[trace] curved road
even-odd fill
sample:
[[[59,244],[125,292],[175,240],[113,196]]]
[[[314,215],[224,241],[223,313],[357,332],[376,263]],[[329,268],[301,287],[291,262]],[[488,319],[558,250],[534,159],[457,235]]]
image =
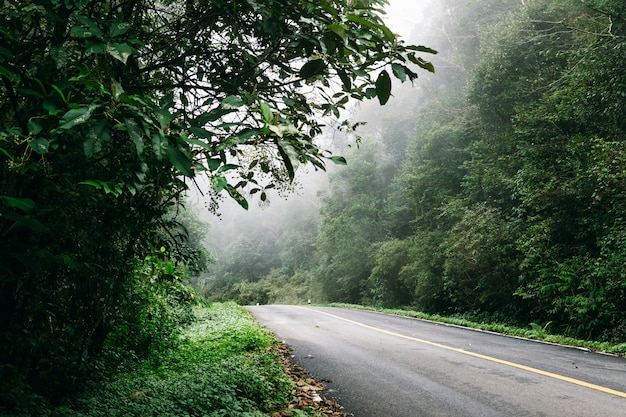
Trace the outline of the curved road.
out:
[[[327,396],[335,398],[355,417],[486,416],[548,416],[613,417],[626,416],[626,359],[592,352],[425,321],[366,311],[321,307],[279,306],[257,306],[248,308],[258,321],[293,348],[294,360],[309,371],[313,377],[327,381]]]

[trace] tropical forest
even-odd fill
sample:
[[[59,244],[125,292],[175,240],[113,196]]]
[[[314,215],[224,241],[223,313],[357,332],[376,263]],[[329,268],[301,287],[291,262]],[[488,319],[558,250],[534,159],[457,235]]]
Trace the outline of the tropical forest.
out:
[[[470,314],[525,325],[536,323],[550,330],[577,337],[621,341],[626,340],[626,234],[625,230],[626,176],[626,4],[619,1],[484,1],[433,1],[425,11],[429,19],[413,29],[412,36],[439,52],[431,58],[436,73],[423,75],[410,87],[398,91],[384,110],[376,103],[365,103],[352,111],[357,119],[367,122],[350,136],[333,136],[331,142],[347,160],[347,165],[332,169],[326,181],[310,185],[303,179],[291,196],[247,218],[211,222],[215,262],[198,281],[198,286],[209,298],[236,300],[241,303],[335,302],[385,307],[405,307],[429,313]]]
[[[626,348],[626,1],[614,0],[424,0],[404,15],[402,36],[387,10],[401,0],[6,0],[0,12],[0,416],[321,416],[320,410],[294,407],[294,377],[285,373],[279,341],[256,323],[242,306],[260,304],[337,304],[408,311],[527,328]]]

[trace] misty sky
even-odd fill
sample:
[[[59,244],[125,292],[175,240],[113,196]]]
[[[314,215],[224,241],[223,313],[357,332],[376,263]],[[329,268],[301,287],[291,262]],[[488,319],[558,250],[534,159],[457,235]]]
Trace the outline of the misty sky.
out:
[[[389,0],[390,5],[386,8],[387,14],[384,19],[390,28],[396,33],[406,40],[408,40],[413,29],[416,23],[423,19],[423,10],[428,6],[429,0]]]
[[[428,6],[431,0],[389,0],[389,5],[386,9],[387,14],[383,18],[392,31],[400,35],[405,41],[409,41],[410,36],[417,22],[424,19],[424,11]],[[215,233],[219,227],[230,220],[232,215],[235,219],[244,212],[238,205],[227,198],[221,205],[222,220],[227,220],[221,222],[207,212],[206,209],[200,209],[198,213],[202,218],[211,222],[214,226],[212,229]],[[259,210],[257,199],[251,199],[250,204],[249,216],[253,213],[259,213],[267,215],[274,210],[280,210],[284,202],[283,198],[271,193],[270,198],[272,202],[269,207]],[[299,175],[307,183],[309,179],[316,180],[320,180],[325,183],[327,178],[325,173],[315,173],[310,168],[305,175]],[[204,198],[197,193],[192,186],[191,193],[191,201],[202,208]],[[314,194],[318,187],[311,184],[304,184],[304,190],[314,190],[310,193]],[[299,197],[300,192],[288,197],[293,200]],[[205,181],[198,179],[204,188],[209,186]]]

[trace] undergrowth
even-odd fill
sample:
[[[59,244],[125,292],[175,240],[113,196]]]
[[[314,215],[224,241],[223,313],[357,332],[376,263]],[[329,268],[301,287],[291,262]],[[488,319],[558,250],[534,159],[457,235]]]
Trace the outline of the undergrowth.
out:
[[[263,329],[254,321],[246,310],[232,303],[195,307],[196,320],[183,331],[180,342],[176,347],[165,353],[157,365],[154,361],[146,361],[138,368],[112,375],[108,381],[92,382],[73,398],[41,415],[52,417],[82,417],[151,416],[168,417],[196,416],[209,417],[218,416],[241,417],[267,416],[286,407],[292,398],[294,384],[277,359],[276,341],[268,331]]]
[[[626,343],[614,343],[595,341],[583,340],[556,334],[548,333],[549,323],[542,326],[535,323],[529,323],[529,328],[523,328],[495,321],[485,317],[479,317],[468,314],[457,316],[443,316],[436,314],[429,314],[417,311],[405,309],[387,309],[358,305],[338,303],[332,303],[331,306],[366,310],[374,311],[432,321],[509,335],[558,344],[573,346],[588,349],[593,351],[626,356]]]

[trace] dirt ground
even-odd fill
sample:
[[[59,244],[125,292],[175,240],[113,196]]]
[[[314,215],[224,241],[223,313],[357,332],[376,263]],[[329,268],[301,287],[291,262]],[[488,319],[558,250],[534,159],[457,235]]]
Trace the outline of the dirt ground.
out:
[[[285,369],[292,378],[296,384],[296,390],[294,399],[287,409],[272,414],[272,417],[285,417],[294,415],[293,409],[301,410],[309,413],[313,410],[320,415],[334,417],[353,417],[353,415],[344,411],[342,406],[337,402],[324,396],[324,383],[311,377],[306,370],[293,362],[290,348],[285,344],[281,344],[279,349]]]

